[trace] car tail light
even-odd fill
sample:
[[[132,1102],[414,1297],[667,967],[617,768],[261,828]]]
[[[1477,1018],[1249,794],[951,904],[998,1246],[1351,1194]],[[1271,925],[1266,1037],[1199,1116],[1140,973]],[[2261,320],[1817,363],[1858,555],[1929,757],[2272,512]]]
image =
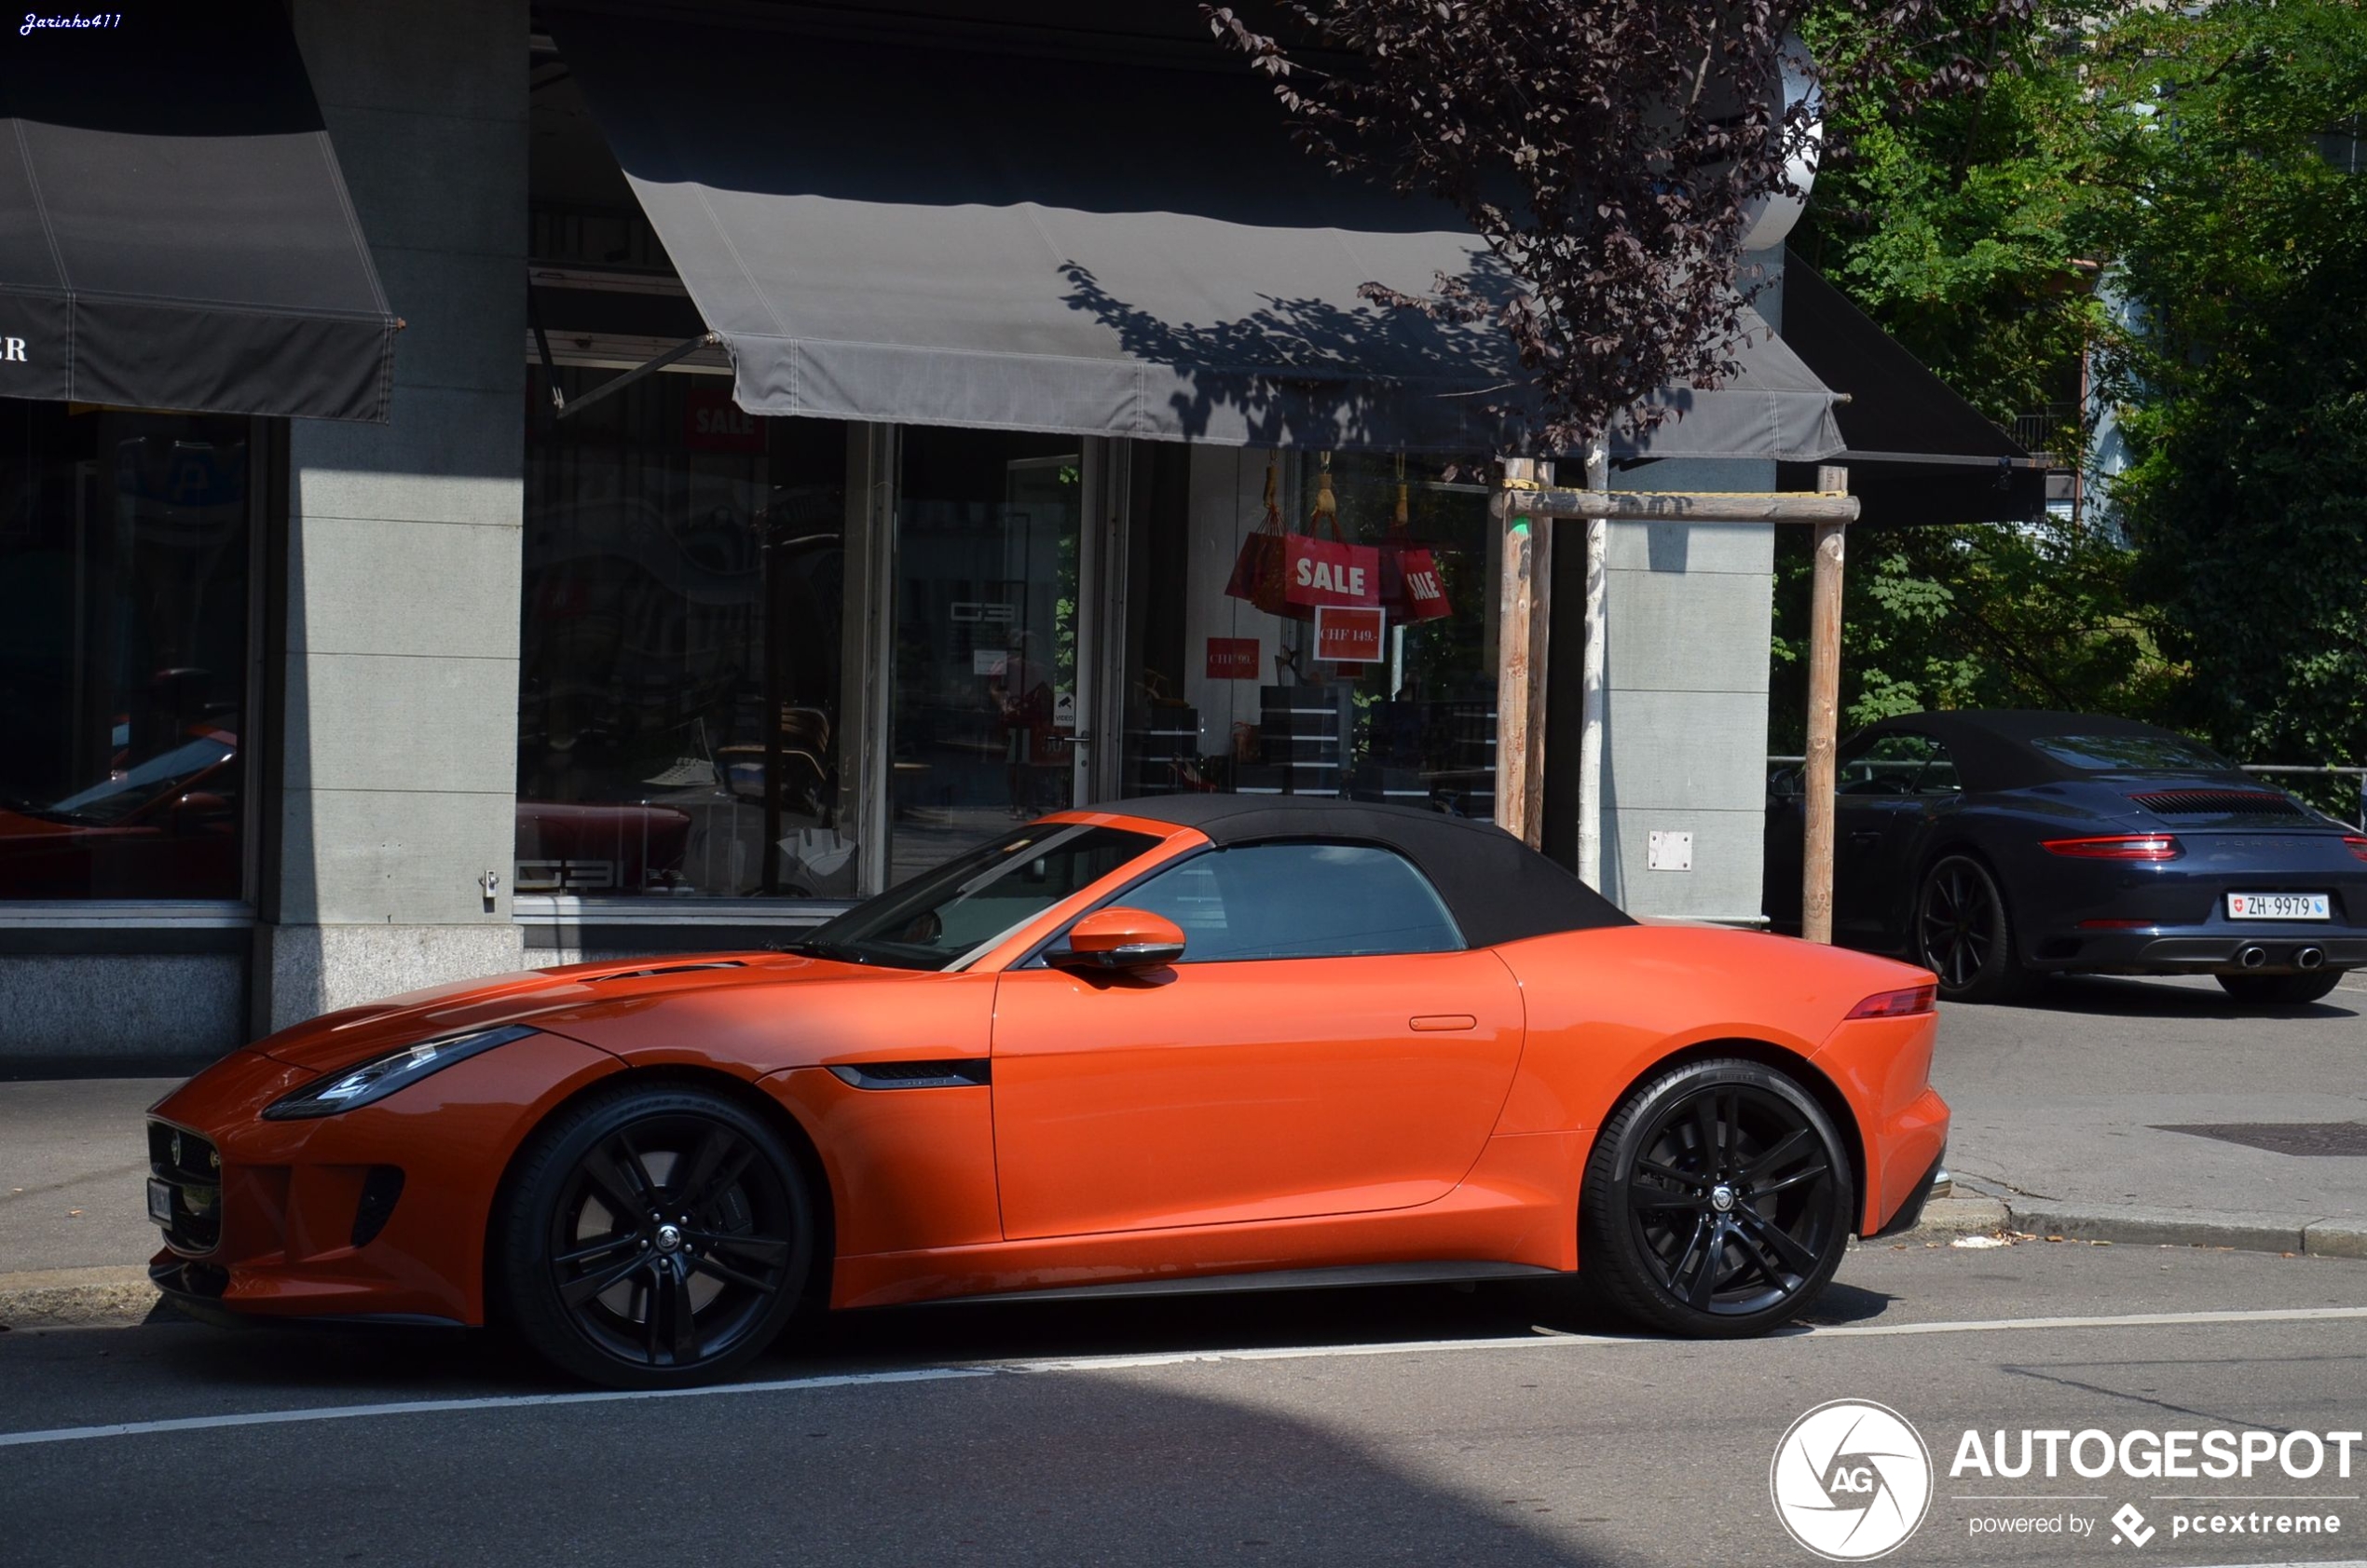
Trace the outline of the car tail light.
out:
[[[2183,852],[2177,838],[2167,835],[2137,835],[2045,840],[2043,847],[2051,853],[2070,857],[2138,862],[2159,862],[2178,859]]]
[[[2354,856],[2367,862],[2367,836],[2346,835],[2343,840],[2346,846]]]
[[[1846,1015],[1851,1019],[1884,1018],[1898,1017],[1930,1013],[1936,1011],[1936,985],[1925,985],[1868,996]]]

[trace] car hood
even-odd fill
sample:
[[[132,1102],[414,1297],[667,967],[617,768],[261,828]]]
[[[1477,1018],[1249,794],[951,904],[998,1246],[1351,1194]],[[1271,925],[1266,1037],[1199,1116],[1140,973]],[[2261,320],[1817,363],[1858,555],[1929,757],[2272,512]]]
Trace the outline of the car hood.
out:
[[[570,1034],[574,1024],[645,1008],[669,996],[747,987],[871,981],[911,972],[878,969],[769,950],[644,959],[525,972],[420,990],[322,1016],[271,1035],[250,1048],[286,1064],[326,1073],[422,1041],[512,1025],[549,1024],[554,1033]]]

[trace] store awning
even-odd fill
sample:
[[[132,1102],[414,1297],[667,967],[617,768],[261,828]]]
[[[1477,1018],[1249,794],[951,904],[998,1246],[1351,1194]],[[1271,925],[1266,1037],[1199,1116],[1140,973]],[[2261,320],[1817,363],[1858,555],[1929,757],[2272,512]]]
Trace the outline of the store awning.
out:
[[[380,289],[280,0],[210,0],[209,4],[150,7],[131,15],[33,17],[0,34],[0,396],[179,410],[381,420],[387,416],[394,321]]]
[[[1496,446],[1493,404],[1518,401],[1525,380],[1493,324],[1444,324],[1360,298],[1366,282],[1425,293],[1442,273],[1499,299],[1512,282],[1451,211],[1332,176],[1290,143],[1268,88],[1211,45],[1179,44],[1103,59],[917,47],[913,39],[815,35],[749,20],[651,21],[590,8],[545,7],[540,13],[693,300],[732,356],[738,402],[756,413],[1252,444],[1479,453]],[[1621,445],[1621,456],[1818,458],[1840,447],[1827,390],[1755,317],[1737,381],[1716,391],[1671,391],[1685,417]]]
[[[1851,399],[1836,412],[1846,449],[1829,460],[1849,466],[1851,491],[1862,499],[1861,526],[2027,521],[2045,511],[2047,461],[2030,454],[1941,380],[1797,255],[1786,253],[1783,295],[1785,334],[1820,381]]]

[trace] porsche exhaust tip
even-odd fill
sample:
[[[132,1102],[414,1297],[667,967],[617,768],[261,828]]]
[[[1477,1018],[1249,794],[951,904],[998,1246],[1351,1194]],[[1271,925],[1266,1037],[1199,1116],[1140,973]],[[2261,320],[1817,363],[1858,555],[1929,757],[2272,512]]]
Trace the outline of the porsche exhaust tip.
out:
[[[2244,970],[2255,970],[2264,967],[2267,961],[2268,955],[2264,948],[2257,945],[2248,945],[2239,950],[2237,956],[2237,962]]]
[[[2314,946],[2300,948],[2294,955],[2294,961],[2298,969],[2307,972],[2321,968],[2326,959],[2322,948]]]

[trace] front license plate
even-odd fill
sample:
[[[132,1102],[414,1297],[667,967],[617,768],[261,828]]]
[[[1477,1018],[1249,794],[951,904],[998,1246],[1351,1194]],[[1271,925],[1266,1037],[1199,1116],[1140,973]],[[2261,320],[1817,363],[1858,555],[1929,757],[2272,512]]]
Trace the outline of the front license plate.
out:
[[[2232,920],[2327,920],[2331,919],[2330,894],[2322,893],[2231,893],[2226,895],[2227,916]]]
[[[173,1187],[163,1179],[151,1178],[147,1183],[147,1208],[149,1216],[156,1222],[168,1228],[173,1223]]]

